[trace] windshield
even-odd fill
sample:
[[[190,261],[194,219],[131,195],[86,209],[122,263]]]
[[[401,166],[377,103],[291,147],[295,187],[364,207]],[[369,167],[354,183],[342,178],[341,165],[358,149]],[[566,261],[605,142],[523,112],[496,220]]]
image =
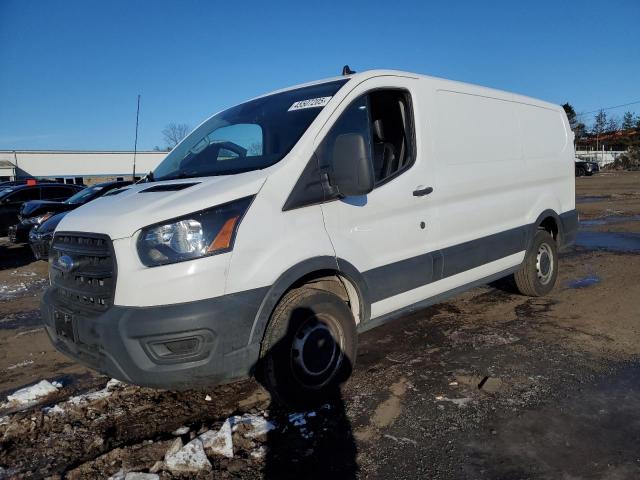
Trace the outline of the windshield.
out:
[[[97,195],[97,193],[103,189],[103,187],[99,185],[94,185],[94,186],[83,189],[78,192],[66,200],[64,203],[69,204],[81,204],[85,203]]]
[[[152,173],[148,179],[154,181],[203,176],[228,175],[265,168],[278,162],[290,151],[322,109],[336,92],[346,83],[345,79],[287,91],[259,98],[236,106],[215,115],[195,130],[169,154]]]

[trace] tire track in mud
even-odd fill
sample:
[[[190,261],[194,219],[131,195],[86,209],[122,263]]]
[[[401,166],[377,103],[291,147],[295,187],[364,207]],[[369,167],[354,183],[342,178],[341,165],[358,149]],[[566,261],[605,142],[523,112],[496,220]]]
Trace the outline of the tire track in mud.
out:
[[[65,402],[56,405],[64,411],[54,408],[45,413],[41,404],[13,415],[8,423],[0,425],[0,465],[9,466],[17,473],[21,472],[28,478],[40,478],[46,475],[61,474],[113,450],[137,444],[149,439],[162,440],[172,438],[171,432],[183,425],[188,425],[197,430],[203,425],[219,422],[238,411],[240,399],[251,397],[259,387],[252,382],[243,382],[229,386],[220,387],[210,394],[211,401],[205,400],[206,394],[200,391],[188,391],[180,392],[155,390],[132,386],[123,386],[114,390],[109,396],[84,403],[72,404]],[[244,409],[260,405],[260,397],[256,397],[255,405],[243,404]]]

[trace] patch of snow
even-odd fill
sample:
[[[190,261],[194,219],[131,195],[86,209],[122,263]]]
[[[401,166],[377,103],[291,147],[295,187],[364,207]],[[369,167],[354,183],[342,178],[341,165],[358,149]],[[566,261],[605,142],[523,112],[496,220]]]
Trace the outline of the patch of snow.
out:
[[[255,459],[263,459],[266,455],[267,454],[267,450],[265,446],[260,446],[250,452],[250,456]]]
[[[180,436],[185,434],[189,432],[190,430],[190,428],[186,426],[182,426],[172,432],[172,435],[176,436]]]
[[[11,365],[5,370],[15,370],[13,369],[24,367],[32,364],[35,362],[32,360],[25,360],[16,364]]]
[[[13,297],[20,293],[27,291],[27,287],[25,283],[20,283],[13,286],[4,285],[0,285],[0,299],[4,298],[8,299]]]
[[[450,398],[440,395],[435,397],[436,401],[445,401],[453,403],[459,407],[466,407],[467,404],[472,401],[472,398],[468,397],[458,398]]]
[[[20,336],[28,335],[40,332],[41,331],[45,329],[42,327],[40,328],[32,329],[20,332],[15,335],[15,338],[22,337]]]
[[[206,452],[212,455],[220,455],[229,458],[233,458],[234,454],[233,448],[231,420],[228,418],[217,432],[210,430],[200,435],[199,438],[201,441]]]
[[[386,438],[390,439],[398,443],[405,444],[409,443],[415,446],[417,446],[417,442],[415,440],[404,437],[396,437],[392,435],[386,434],[382,435]]]
[[[130,472],[129,472],[124,477],[123,476],[124,480],[159,480],[159,475],[152,473]]]
[[[123,470],[122,469],[120,470],[108,478],[108,480],[125,480],[125,474]]]
[[[158,461],[154,463],[154,464],[149,470],[150,473],[155,473],[159,472],[164,469],[164,468],[165,465],[163,461]]]
[[[121,384],[121,382],[115,379],[110,379],[106,385],[103,389],[93,392],[86,393],[79,395],[71,397],[67,400],[70,403],[76,405],[101,399],[105,398],[111,395],[115,387]]]
[[[25,277],[33,277],[37,276],[37,273],[33,272],[19,272],[16,270],[14,270],[11,274],[12,276]]]
[[[197,473],[203,471],[210,471],[212,467],[205,453],[202,441],[198,437],[176,452],[166,456],[165,461],[166,468],[172,473],[176,474],[191,473]]]
[[[122,382],[116,379],[111,378],[107,383],[106,386],[107,391],[108,390],[112,390],[116,387],[122,385]]]
[[[179,451],[183,446],[183,442],[180,438],[176,438],[172,443],[168,449],[165,454],[165,461],[168,456],[169,456],[173,455]]]
[[[47,407],[43,408],[43,412],[46,414],[50,415],[63,414],[65,410],[58,404],[57,404],[52,407]]]
[[[248,438],[255,438],[266,434],[271,430],[275,429],[275,425],[271,422],[267,420],[264,416],[252,414],[245,414],[241,416],[235,416],[231,418],[231,422],[234,432],[237,431],[240,426],[244,426],[247,430],[243,435]]]
[[[37,403],[38,399],[42,398],[57,392],[59,387],[52,383],[46,380],[43,380],[38,383],[18,390],[12,394],[7,396],[7,403],[0,405],[0,408],[6,407],[29,406]]]
[[[289,415],[288,419],[290,423],[292,423],[294,426],[299,427],[305,425],[306,425],[305,413],[294,413]]]

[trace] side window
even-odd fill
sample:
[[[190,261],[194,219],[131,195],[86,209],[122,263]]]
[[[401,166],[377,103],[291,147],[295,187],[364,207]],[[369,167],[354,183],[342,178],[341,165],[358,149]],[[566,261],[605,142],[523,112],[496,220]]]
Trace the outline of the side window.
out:
[[[380,90],[370,93],[370,109],[373,143],[373,162],[376,185],[384,183],[410,167],[414,161],[413,128],[409,94],[400,90]]]
[[[358,133],[364,136],[371,146],[371,155],[376,186],[380,185],[393,178],[411,166],[414,161],[413,126],[409,95],[403,90],[377,90],[358,98],[343,112],[321,144],[317,152],[321,165],[331,165],[333,147],[338,136],[347,133]]]
[[[75,190],[71,188],[62,186],[55,186],[53,187],[43,187],[42,198],[44,200],[64,200],[73,194]]]
[[[9,197],[9,203],[15,203],[24,202],[32,200],[40,200],[40,188],[27,188],[18,191],[13,194]]]

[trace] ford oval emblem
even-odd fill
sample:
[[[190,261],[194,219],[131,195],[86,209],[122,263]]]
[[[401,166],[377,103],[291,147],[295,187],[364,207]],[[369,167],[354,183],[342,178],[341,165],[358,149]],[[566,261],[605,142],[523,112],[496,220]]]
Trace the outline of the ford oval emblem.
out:
[[[63,255],[59,257],[57,262],[59,267],[65,272],[71,272],[76,266],[75,262],[74,262],[73,258],[68,255]]]

